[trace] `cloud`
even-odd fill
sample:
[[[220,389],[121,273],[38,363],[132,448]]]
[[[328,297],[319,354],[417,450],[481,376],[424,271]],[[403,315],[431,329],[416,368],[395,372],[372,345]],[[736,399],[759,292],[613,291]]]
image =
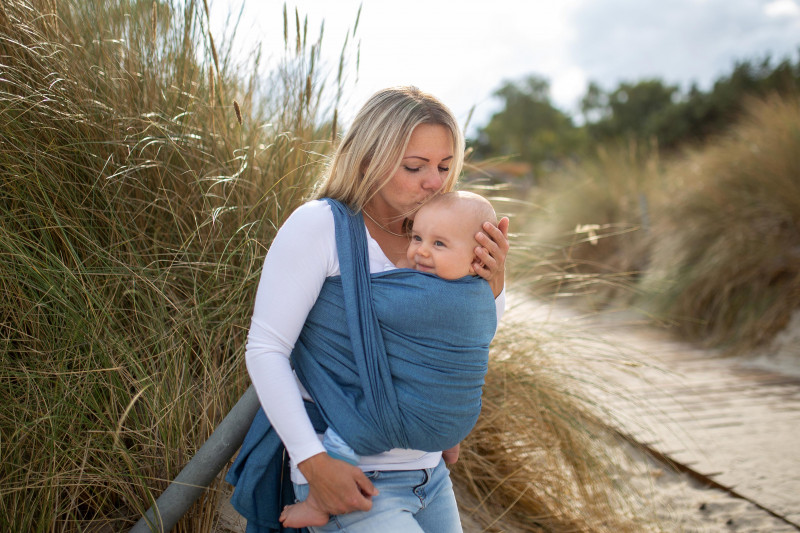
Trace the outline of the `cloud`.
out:
[[[797,3],[792,0],[776,0],[770,2],[764,6],[764,13],[769,17],[795,17],[800,16],[800,7],[798,7]]]
[[[615,87],[621,80],[633,81],[651,77],[662,78],[665,82],[687,84],[694,80],[704,87],[731,70],[736,60],[763,59],[768,53],[777,59],[793,55],[800,41],[800,11],[793,0],[774,0],[770,2],[754,0],[674,0],[670,2],[631,0],[606,0],[602,2],[588,0],[573,12],[573,22],[576,34],[570,50],[570,57],[586,76],[607,88]]]

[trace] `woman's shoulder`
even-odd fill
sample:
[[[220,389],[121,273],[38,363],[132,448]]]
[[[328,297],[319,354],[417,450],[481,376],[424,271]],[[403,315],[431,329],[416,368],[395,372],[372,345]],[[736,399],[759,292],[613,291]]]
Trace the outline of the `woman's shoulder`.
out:
[[[317,199],[315,200],[310,200],[297,207],[290,217],[298,217],[312,222],[315,221],[332,221],[331,208],[328,202],[324,199]]]
[[[283,223],[270,247],[268,258],[272,255],[274,261],[276,257],[286,258],[286,265],[301,263],[307,266],[318,265],[325,276],[335,273],[337,264],[334,220],[330,209],[325,201],[312,200],[297,207]]]
[[[333,231],[334,227],[334,221],[332,212],[329,204],[323,200],[312,200],[303,204],[296,208],[285,222],[284,227],[291,228],[306,232],[321,232]]]
[[[279,243],[288,243],[293,250],[300,248],[309,249],[318,251],[322,249],[331,250],[335,249],[335,229],[333,215],[326,201],[312,200],[297,207],[283,223],[274,240]]]

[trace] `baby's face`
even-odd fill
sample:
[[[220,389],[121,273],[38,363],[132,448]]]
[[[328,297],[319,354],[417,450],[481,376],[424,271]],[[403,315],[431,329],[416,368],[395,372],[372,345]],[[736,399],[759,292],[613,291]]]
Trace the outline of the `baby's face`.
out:
[[[474,228],[480,225],[471,218],[462,216],[462,210],[440,205],[422,206],[414,219],[410,245],[407,251],[407,258],[416,270],[433,273],[445,279],[457,279],[475,273],[472,267],[474,259],[474,250],[477,244],[474,238]]]

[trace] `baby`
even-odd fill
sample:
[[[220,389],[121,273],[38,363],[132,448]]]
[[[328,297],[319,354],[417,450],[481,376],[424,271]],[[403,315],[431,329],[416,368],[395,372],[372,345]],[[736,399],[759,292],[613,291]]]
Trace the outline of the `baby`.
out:
[[[415,217],[405,263],[398,264],[398,266],[435,274],[442,278],[450,280],[476,274],[472,265],[476,260],[474,253],[475,248],[479,246],[474,237],[481,229],[483,222],[488,221],[496,226],[497,220],[495,212],[488,200],[474,193],[459,191],[439,195],[430,200],[420,208]]]
[[[474,251],[479,245],[474,238],[486,220],[497,225],[497,217],[489,201],[474,193],[459,191],[438,195],[427,202],[416,212],[406,256],[397,266],[434,274],[444,279],[452,280],[476,274],[472,264],[476,262]],[[329,520],[329,514],[319,508],[311,494],[305,501],[285,507],[280,517],[283,527],[325,526]],[[331,457],[357,465],[359,458],[352,449],[332,428],[328,428],[323,437],[323,444]],[[457,446],[443,452],[443,459],[449,464],[457,461],[459,450]]]

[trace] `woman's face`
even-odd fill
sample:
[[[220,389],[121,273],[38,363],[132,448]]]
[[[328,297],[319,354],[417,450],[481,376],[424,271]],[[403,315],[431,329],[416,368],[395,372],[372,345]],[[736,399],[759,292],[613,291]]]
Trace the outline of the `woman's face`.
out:
[[[453,141],[449,130],[444,126],[437,124],[422,124],[414,128],[399,168],[388,182],[373,198],[369,203],[370,210],[384,218],[413,217],[413,213],[430,197],[440,191],[447,178],[453,157]]]

